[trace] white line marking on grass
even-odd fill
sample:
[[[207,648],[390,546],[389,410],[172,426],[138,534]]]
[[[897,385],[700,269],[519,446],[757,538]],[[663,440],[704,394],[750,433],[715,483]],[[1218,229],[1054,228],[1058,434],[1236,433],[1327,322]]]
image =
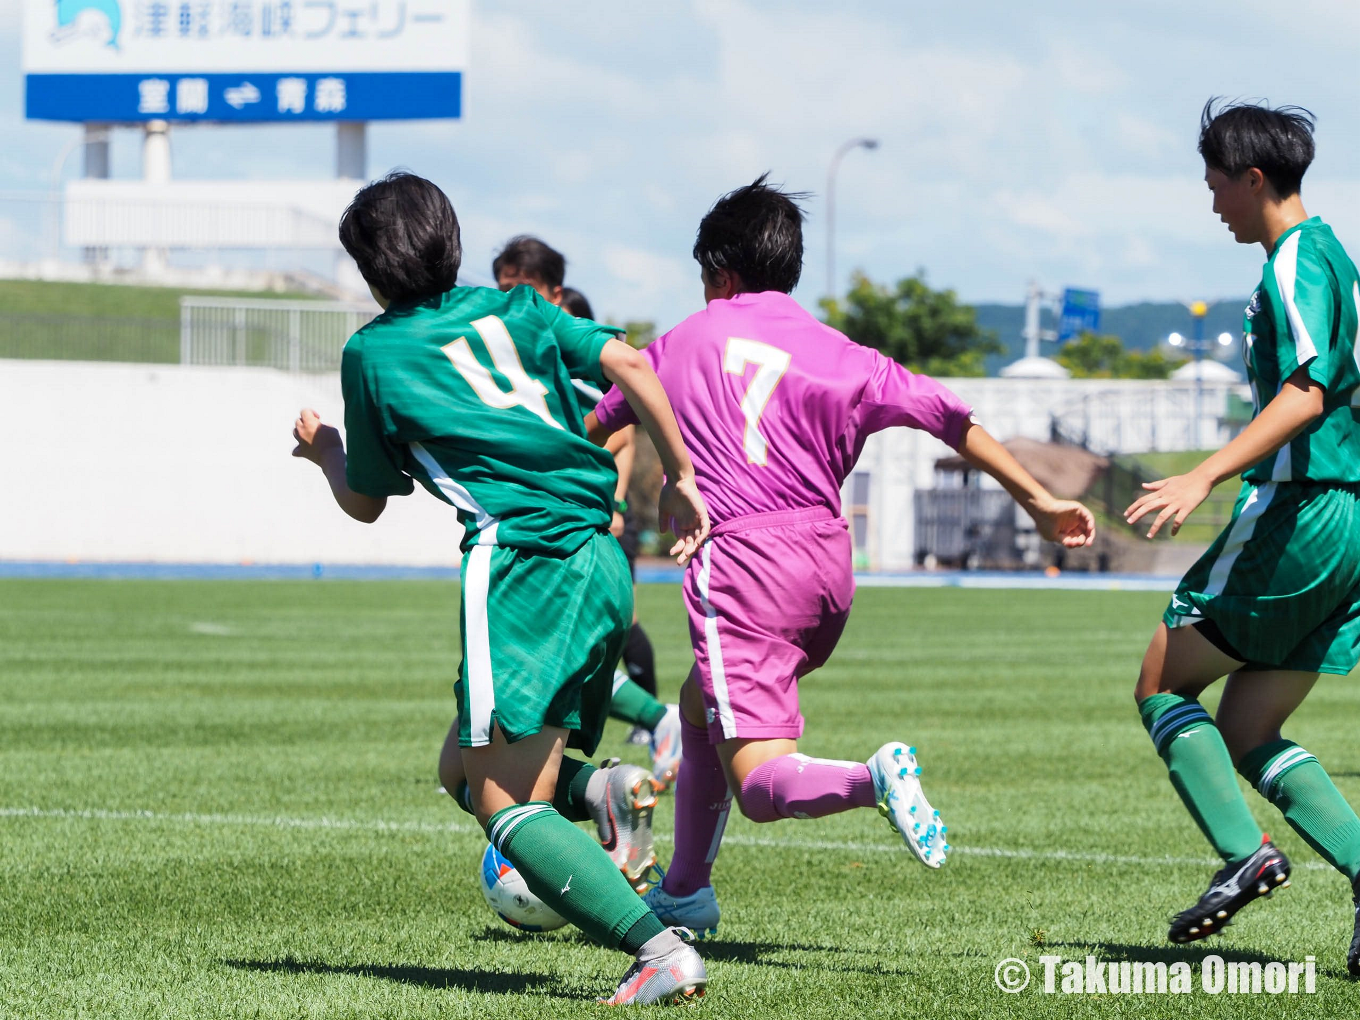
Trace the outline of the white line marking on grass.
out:
[[[192,825],[266,827],[285,829],[438,834],[481,834],[481,827],[472,822],[432,822],[264,816],[206,813],[180,813],[95,809],[46,809],[34,807],[0,807],[0,818],[21,818],[105,821],[134,821]],[[1122,855],[1097,852],[1052,850],[1048,851],[988,847],[952,846],[951,852],[970,856],[1032,861],[1111,865],[1168,866],[1206,866],[1219,864],[1216,858]],[[895,840],[872,844],[849,841],[782,839],[735,834],[725,836],[723,843],[735,846],[862,853],[895,853],[901,850]],[[1330,870],[1330,865],[1315,861],[1296,863],[1295,868]],[[667,835],[657,834],[658,841],[669,842]]]
[[[291,829],[429,833],[469,833],[482,831],[478,825],[458,822],[438,823],[319,818],[304,818],[219,814],[185,813],[166,813],[147,811],[122,811],[98,809],[50,809],[10,807],[0,809],[0,818],[33,818],[111,821],[139,821],[196,825],[257,826]]]
[[[234,632],[232,628],[222,624],[204,621],[190,623],[188,630],[192,633],[211,636],[231,636]]]

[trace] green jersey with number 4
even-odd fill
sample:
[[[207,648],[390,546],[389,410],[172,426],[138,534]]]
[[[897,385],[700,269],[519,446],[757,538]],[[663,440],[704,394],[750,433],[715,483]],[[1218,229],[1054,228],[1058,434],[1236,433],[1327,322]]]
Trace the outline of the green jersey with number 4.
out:
[[[433,494],[456,507],[466,531],[462,547],[497,546],[560,556],[570,554],[610,525],[617,475],[612,456],[587,440],[572,379],[601,381],[600,356],[605,343],[620,331],[563,312],[522,285],[507,293],[485,288],[460,287],[423,302],[392,307],[356,333],[345,346],[341,369],[348,451],[347,478],[352,490],[376,497],[410,494],[416,478]]]
[[[1301,368],[1324,389],[1324,412],[1313,424],[1274,454],[1243,473],[1243,480],[1253,483],[1296,481],[1347,485],[1360,484],[1360,373],[1356,352],[1360,344],[1360,279],[1355,266],[1329,227],[1315,216],[1286,231],[1278,240],[1264,268],[1262,280],[1245,312],[1244,351],[1256,414],[1274,398],[1290,375]]]

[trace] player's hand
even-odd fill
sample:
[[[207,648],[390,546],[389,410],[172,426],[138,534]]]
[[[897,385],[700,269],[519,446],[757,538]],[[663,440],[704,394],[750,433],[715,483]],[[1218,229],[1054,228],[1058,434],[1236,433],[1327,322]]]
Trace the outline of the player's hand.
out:
[[[668,554],[675,557],[677,564],[683,566],[692,559],[709,535],[710,525],[706,505],[696,486],[693,475],[673,481],[668,479],[661,491],[658,507],[658,519],[660,527],[675,534],[677,540]]]
[[[1142,487],[1148,491],[1125,510],[1126,523],[1133,525],[1149,513],[1159,511],[1145,537],[1152,539],[1170,519],[1171,535],[1177,534],[1185,520],[1208,496],[1212,489],[1212,482],[1193,471],[1185,474],[1145,483]]]
[[[337,429],[321,422],[317,413],[309,408],[303,408],[294,424],[293,435],[298,444],[291,453],[295,457],[301,457],[320,465],[324,456],[329,450],[337,448],[343,449],[343,442]]]
[[[617,539],[621,539],[624,531],[625,521],[624,516],[616,510],[613,514],[609,531]]]
[[[1076,548],[1090,545],[1094,542],[1095,530],[1093,514],[1080,502],[1068,500],[1051,499],[1041,505],[1034,507],[1031,513],[1040,534],[1045,540],[1057,542],[1068,548]]]

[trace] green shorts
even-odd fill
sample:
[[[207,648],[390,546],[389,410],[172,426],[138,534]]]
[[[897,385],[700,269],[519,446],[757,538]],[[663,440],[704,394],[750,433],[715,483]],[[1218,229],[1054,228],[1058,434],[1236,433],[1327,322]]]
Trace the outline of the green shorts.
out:
[[[1207,619],[1217,626],[1226,641],[1246,659],[1248,670],[1278,669],[1346,675],[1360,662],[1360,489],[1302,482],[1270,482],[1258,484],[1244,483],[1229,525],[1182,579],[1162,619],[1168,627],[1191,626]]]
[[[511,742],[539,733],[545,726],[570,729],[569,745],[593,754],[602,734],[612,695],[613,673],[621,655],[632,616],[632,586],[627,561],[616,539],[601,531],[568,557],[556,557],[494,546],[474,546],[462,562],[462,662],[456,690],[460,724],[459,746],[474,747],[489,744],[494,725]]]

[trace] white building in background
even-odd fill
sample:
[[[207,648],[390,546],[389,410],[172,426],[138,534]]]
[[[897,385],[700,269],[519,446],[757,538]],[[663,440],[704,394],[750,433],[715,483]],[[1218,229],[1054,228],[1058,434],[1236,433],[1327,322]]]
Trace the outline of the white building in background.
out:
[[[1103,455],[1220,447],[1231,437],[1226,420],[1231,397],[1245,388],[1236,381],[1207,379],[1202,382],[1084,379],[969,378],[941,380],[974,407],[978,422],[1000,441],[1020,436],[1048,442],[1056,425],[1070,442],[1078,442]],[[954,452],[922,431],[895,429],[870,437],[858,465],[841,493],[859,563],[871,569],[902,570],[916,566],[914,492],[936,486],[935,462]]]

